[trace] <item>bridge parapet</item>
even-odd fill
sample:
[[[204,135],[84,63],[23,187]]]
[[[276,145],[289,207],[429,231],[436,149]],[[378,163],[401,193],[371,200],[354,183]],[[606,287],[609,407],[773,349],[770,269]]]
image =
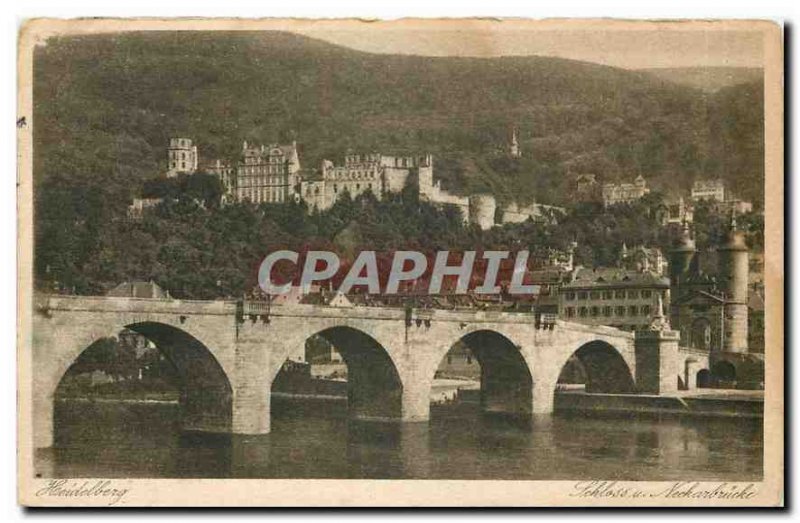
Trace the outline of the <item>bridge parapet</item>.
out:
[[[141,298],[97,296],[53,295],[37,295],[35,299],[35,310],[42,312],[51,311],[100,312],[129,312],[159,314],[157,313],[194,315],[232,315],[235,310],[235,302],[223,300],[211,301]]]
[[[710,354],[709,350],[705,350],[692,347],[679,346],[678,351],[680,354],[693,355],[699,356],[707,358]]]
[[[603,336],[614,337],[624,340],[633,341],[636,337],[635,333],[621,330],[610,326],[594,325],[590,325],[562,320],[556,320],[557,327],[570,330],[576,332],[601,335]]]

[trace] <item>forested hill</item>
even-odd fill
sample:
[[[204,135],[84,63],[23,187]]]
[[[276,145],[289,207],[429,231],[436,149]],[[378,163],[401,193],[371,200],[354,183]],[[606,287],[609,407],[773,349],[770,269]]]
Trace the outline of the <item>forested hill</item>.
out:
[[[764,72],[762,68],[746,67],[679,67],[675,68],[655,68],[643,69],[643,71],[669,81],[698,88],[708,92],[715,92],[723,88],[741,84],[762,81]]]
[[[143,180],[164,169],[165,145],[170,136],[192,137],[199,143],[201,159],[235,154],[244,139],[260,142],[297,139],[304,168],[315,168],[321,158],[340,159],[346,150],[428,151],[436,155],[436,172],[446,186],[461,193],[489,190],[502,200],[534,198],[551,204],[567,201],[572,176],[591,171],[606,181],[632,179],[641,172],[655,187],[685,190],[695,178],[723,177],[738,194],[759,204],[763,198],[762,87],[759,82],[711,93],[662,80],[650,74],[580,62],[544,57],[454,58],[379,55],[359,52],[301,36],[280,32],[240,33],[150,32],[51,39],[36,52],[34,85],[35,179],[47,177],[121,209]],[[524,158],[512,162],[501,153],[512,125],[518,126]]]

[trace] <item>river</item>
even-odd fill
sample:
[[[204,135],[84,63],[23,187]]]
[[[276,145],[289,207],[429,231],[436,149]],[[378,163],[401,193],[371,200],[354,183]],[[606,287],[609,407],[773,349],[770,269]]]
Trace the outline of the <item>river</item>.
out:
[[[474,405],[433,406],[430,423],[398,424],[348,421],[344,402],[311,400],[273,400],[272,433],[256,437],[185,434],[180,432],[179,409],[175,404],[57,402],[55,447],[37,451],[37,472],[45,477],[118,477],[383,478],[591,480],[759,480],[762,476],[763,434],[761,420],[719,418],[553,415],[523,422],[482,416]]]

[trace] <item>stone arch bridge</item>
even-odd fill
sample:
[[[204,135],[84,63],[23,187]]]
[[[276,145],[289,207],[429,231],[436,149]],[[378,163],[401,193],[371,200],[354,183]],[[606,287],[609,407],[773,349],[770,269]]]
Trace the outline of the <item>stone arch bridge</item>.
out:
[[[460,340],[468,345],[481,365],[481,402],[486,410],[532,414],[551,413],[558,376],[573,355],[580,359],[587,373],[587,391],[661,394],[675,391],[685,360],[678,353],[678,334],[672,331],[643,331],[635,334],[607,327],[589,326],[557,320],[547,323],[538,322],[532,314],[468,310],[445,310],[303,305],[271,305],[262,302],[200,301],[104,297],[37,295],[35,301],[31,346],[34,372],[33,397],[34,446],[51,447],[53,439],[53,400],[59,381],[78,356],[99,339],[115,336],[125,327],[149,338],[175,365],[181,378],[183,423],[189,429],[254,434],[270,432],[270,386],[287,358],[298,352],[308,338],[316,334],[326,338],[339,350],[348,366],[348,408],[354,417],[421,421],[428,420],[430,389],[438,366],[450,348]]]

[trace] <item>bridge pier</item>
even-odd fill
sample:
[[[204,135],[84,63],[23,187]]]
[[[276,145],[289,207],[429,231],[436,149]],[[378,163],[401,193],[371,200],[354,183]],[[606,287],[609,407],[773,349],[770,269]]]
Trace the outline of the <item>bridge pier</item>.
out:
[[[38,394],[34,393],[33,398],[32,422],[34,448],[48,448],[53,446],[54,440],[54,398],[50,395],[44,393]]]
[[[271,400],[271,387],[278,370],[274,368],[276,364],[271,365],[268,352],[264,350],[262,344],[240,340],[235,347],[235,375],[230,379],[233,391],[232,404],[232,424],[231,431],[235,434],[250,435],[267,434],[270,430]]]
[[[552,414],[554,409],[554,402],[556,382],[545,379],[538,379],[534,376],[532,406],[532,414],[537,415]]]
[[[231,431],[235,434],[252,435],[267,434],[270,430],[270,419],[271,397],[269,384],[259,383],[258,386],[247,384],[238,386],[234,389],[233,402],[233,415]]]
[[[658,394],[675,393],[678,389],[677,379],[683,373],[678,355],[678,343],[680,336],[679,332],[668,330],[643,330],[636,331],[635,344],[636,368],[636,387],[639,393]]]
[[[431,381],[422,379],[412,379],[406,378],[403,384],[401,421],[406,422],[413,422],[428,421],[430,414],[430,399]]]

